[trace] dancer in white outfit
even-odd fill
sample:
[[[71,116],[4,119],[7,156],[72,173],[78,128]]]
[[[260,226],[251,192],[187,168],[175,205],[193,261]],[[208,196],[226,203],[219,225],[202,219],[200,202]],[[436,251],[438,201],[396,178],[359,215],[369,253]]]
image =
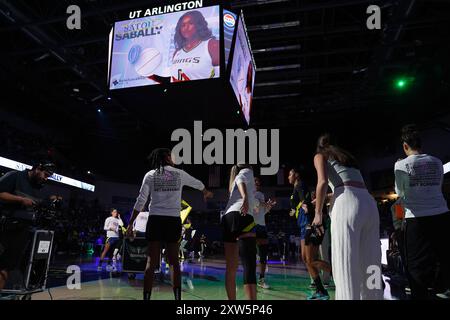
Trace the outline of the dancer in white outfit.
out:
[[[375,200],[366,189],[364,181],[358,168],[354,157],[346,151],[330,143],[330,135],[323,135],[319,139],[314,162],[318,177],[316,193],[316,200],[315,217],[313,223],[322,230],[322,211],[327,192],[327,183],[334,191],[331,214],[331,238],[333,275],[336,288],[335,300],[374,300],[383,298],[381,271],[381,250],[379,234],[379,215]]]

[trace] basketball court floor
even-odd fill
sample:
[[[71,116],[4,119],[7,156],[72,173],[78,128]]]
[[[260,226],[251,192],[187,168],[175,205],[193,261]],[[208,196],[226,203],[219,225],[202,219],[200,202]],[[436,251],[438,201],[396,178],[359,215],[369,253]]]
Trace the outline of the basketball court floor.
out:
[[[31,298],[33,300],[142,300],[143,274],[136,274],[136,279],[129,279],[128,274],[120,271],[120,262],[118,266],[119,272],[113,273],[105,271],[105,265],[102,272],[97,271],[98,258],[88,256],[84,257],[67,258],[53,264],[48,276],[47,286],[49,290],[33,294]],[[182,276],[182,300],[227,300],[224,286],[225,264],[223,257],[218,258],[196,259],[190,262],[184,261],[181,266]],[[312,292],[308,287],[310,283],[310,279],[305,267],[302,263],[285,263],[278,261],[269,261],[266,277],[266,281],[271,286],[270,290],[258,288],[258,300],[305,300]],[[152,294],[152,300],[174,300],[168,270],[163,262],[160,273],[155,274],[154,288]],[[67,265],[78,265],[81,270],[81,289],[68,289],[67,284],[68,275],[67,270]],[[242,283],[242,270],[240,266],[237,277],[237,300],[245,300]],[[385,278],[385,299],[405,299],[404,295],[394,296],[389,283],[389,279]],[[329,289],[330,298],[334,300],[334,289]]]

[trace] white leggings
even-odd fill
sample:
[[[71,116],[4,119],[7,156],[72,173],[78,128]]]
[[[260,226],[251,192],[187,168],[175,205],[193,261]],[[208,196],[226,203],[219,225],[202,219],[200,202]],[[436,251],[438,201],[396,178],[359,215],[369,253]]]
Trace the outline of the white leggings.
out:
[[[331,237],[333,278],[336,285],[335,300],[377,300],[383,298],[381,270],[381,249],[379,233],[379,215],[376,202],[366,189],[345,186],[336,188],[334,192],[334,202],[331,214]]]

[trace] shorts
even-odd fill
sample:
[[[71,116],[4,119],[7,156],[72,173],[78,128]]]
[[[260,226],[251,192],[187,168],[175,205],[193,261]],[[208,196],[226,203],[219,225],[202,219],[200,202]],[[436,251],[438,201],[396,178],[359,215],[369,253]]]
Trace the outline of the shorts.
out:
[[[236,243],[239,236],[245,233],[251,232],[255,232],[255,228],[256,224],[255,224],[253,216],[249,214],[243,215],[238,211],[232,211],[225,214],[222,218],[221,224],[223,232],[223,241],[226,242]]]
[[[145,238],[146,234],[147,233],[143,232],[137,231],[136,234],[136,238]]]
[[[16,221],[9,221],[4,225],[0,231],[0,270],[5,270],[9,271],[20,268],[21,264],[24,259],[25,253],[29,252],[29,246],[32,240],[33,236],[31,232],[29,224]]]
[[[106,238],[106,243],[110,245],[110,247],[116,247],[119,243],[120,239],[121,238],[117,237]]]
[[[171,243],[176,243],[181,239],[182,226],[180,217],[176,217],[157,215],[149,215],[146,230],[146,239],[149,241],[155,241]]]
[[[305,217],[307,218],[303,218],[301,222],[300,235],[301,240],[305,240],[305,245],[321,245],[325,233],[321,235],[315,233],[313,228],[309,227],[314,219],[311,217]],[[327,230],[330,224],[330,219],[328,215],[324,215],[322,219],[322,224],[325,232]]]
[[[268,239],[267,231],[266,226],[258,225],[257,224],[255,228],[256,234],[256,238],[259,239]]]
[[[297,224],[299,228],[299,235],[301,240],[305,240],[306,232],[306,228],[308,224],[312,223],[313,219],[302,210],[299,215],[297,220]]]

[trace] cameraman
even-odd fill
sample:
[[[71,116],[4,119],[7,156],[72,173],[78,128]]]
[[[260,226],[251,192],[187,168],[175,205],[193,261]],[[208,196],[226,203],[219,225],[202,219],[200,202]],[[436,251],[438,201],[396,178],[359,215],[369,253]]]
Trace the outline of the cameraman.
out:
[[[46,182],[49,177],[52,176],[55,170],[55,165],[48,162],[42,162],[34,166],[31,170],[17,171],[10,171],[0,178],[0,290],[4,288],[8,275],[8,271],[15,269],[19,266],[30,238],[29,228],[31,224],[31,220],[25,220],[15,215],[15,213],[31,208],[36,204],[34,199],[36,199],[40,190]]]

